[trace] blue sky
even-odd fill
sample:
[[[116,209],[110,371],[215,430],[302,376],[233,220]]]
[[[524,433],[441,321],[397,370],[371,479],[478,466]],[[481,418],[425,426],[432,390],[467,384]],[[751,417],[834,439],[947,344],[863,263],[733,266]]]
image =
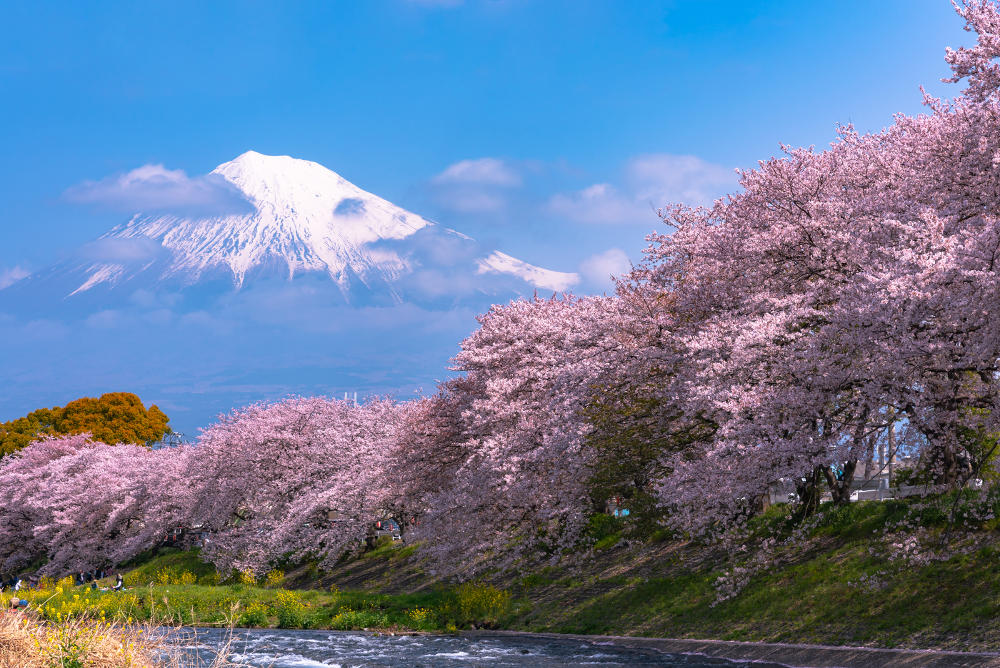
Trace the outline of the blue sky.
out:
[[[625,189],[630,161],[648,154],[691,155],[729,170],[775,153],[778,142],[800,145],[828,143],[836,122],[853,122],[863,129],[878,129],[896,112],[920,110],[919,83],[943,91],[943,47],[969,41],[947,0],[899,0],[883,2],[608,2],[586,1],[415,2],[387,0],[380,2],[5,3],[0,10],[0,195],[5,203],[0,223],[0,266],[38,267],[119,222],[122,214],[68,206],[60,194],[76,183],[154,163],[200,175],[248,149],[313,159],[389,200],[475,235],[493,235],[516,255],[570,269],[586,255],[614,245],[634,254],[656,218],[615,225],[576,221],[545,206],[557,193],[572,193],[603,182]],[[454,162],[486,157],[509,161],[524,172],[517,205],[500,212],[455,210],[428,184]]]
[[[947,0],[886,0],[882,2],[677,2],[374,0],[370,2],[102,2],[2,3],[0,14],[0,279],[44,267],[123,220],[122,211],[76,203],[65,193],[79,184],[153,164],[199,176],[248,149],[315,160],[384,198],[541,266],[594,275],[585,289],[599,292],[606,271],[640,255],[644,234],[658,226],[652,209],[669,199],[706,200],[734,187],[734,167],[748,167],[778,151],[778,143],[821,146],[832,140],[837,122],[852,122],[862,130],[878,130],[897,112],[920,112],[919,84],[945,95],[943,49],[971,41]]]

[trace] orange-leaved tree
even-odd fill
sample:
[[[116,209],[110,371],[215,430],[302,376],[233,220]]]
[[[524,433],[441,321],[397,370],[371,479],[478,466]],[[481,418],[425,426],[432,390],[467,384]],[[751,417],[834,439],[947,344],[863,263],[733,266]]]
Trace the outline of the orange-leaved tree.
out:
[[[90,432],[96,440],[111,444],[128,443],[151,445],[170,432],[168,417],[154,404],[147,409],[139,397],[132,393],[122,392],[105,393],[98,398],[86,397],[72,401],[63,407],[44,408],[36,410],[23,417],[0,424],[0,457],[18,451],[42,435],[57,435]]]

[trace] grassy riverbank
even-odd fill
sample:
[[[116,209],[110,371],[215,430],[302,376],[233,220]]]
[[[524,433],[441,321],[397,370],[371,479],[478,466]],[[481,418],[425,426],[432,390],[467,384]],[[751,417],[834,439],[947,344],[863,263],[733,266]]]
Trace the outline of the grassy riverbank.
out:
[[[605,518],[595,530],[592,550],[579,552],[559,568],[528,568],[490,578],[492,584],[513,594],[511,610],[498,621],[504,628],[528,631],[784,642],[964,650],[1000,650],[1000,535],[995,500],[945,498],[855,503],[845,507],[823,506],[819,515],[804,521],[790,517],[790,508],[778,505],[753,521],[747,539],[734,545],[702,545],[660,532],[641,533],[641,527]],[[398,595],[436,586],[418,552],[401,559],[388,554],[344,563],[313,582]]]
[[[284,587],[282,574],[273,573],[269,583],[258,583],[245,574],[232,584],[218,584],[218,576],[191,552],[172,552],[153,558],[125,576],[127,590],[119,592],[73,586],[71,579],[59,582],[43,581],[42,588],[20,592],[39,619],[57,624],[71,620],[87,619],[131,625],[138,623],[233,627],[315,628],[345,630],[359,629],[445,631],[495,625],[510,611],[510,595],[489,585],[472,583],[449,587],[439,586],[416,592],[388,594],[367,591],[342,591],[338,588],[293,590]]]
[[[994,518],[971,522],[961,531],[950,531],[941,505],[918,502],[868,502],[841,508],[828,507],[803,528],[785,520],[787,509],[777,508],[758,520],[748,542],[755,547],[743,553],[723,546],[707,547],[674,540],[653,540],[629,547],[609,539],[609,547],[569,568],[538,572],[511,584],[518,605],[504,621],[511,628],[535,631],[893,647],[1000,650],[1000,568],[1000,538]],[[761,550],[758,542],[768,536],[777,544]]]
[[[489,584],[450,585],[433,577],[418,549],[387,546],[343,562],[328,574],[307,563],[286,574],[272,573],[268,581],[219,584],[217,575],[192,552],[164,552],[128,571],[129,592],[119,593],[55,587],[27,594],[44,618],[57,621],[83,616],[108,620],[222,626],[443,631],[479,627],[551,632],[994,651],[1000,644],[1000,568],[1000,533],[990,512],[960,510],[961,531],[949,527],[950,499],[936,501],[861,502],[841,509],[826,505],[820,514],[804,523],[789,519],[787,509],[779,506],[754,521],[744,546],[695,544],[659,533],[640,537],[628,522],[603,522],[593,538],[594,547],[558,568],[534,568],[490,577]]]

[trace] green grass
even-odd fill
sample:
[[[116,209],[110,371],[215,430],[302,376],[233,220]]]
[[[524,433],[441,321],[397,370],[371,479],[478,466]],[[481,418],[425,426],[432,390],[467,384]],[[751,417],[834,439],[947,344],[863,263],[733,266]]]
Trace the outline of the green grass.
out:
[[[126,584],[131,585],[147,584],[156,581],[157,574],[168,572],[176,574],[187,572],[192,574],[198,582],[208,584],[217,581],[215,567],[201,560],[198,555],[198,550],[181,550],[174,548],[162,548],[154,552],[144,555],[131,564],[126,564],[121,571],[125,573]]]
[[[494,626],[510,607],[510,595],[488,585],[480,584],[451,587],[440,586],[413,593],[391,594],[338,590],[266,588],[255,583],[220,584],[213,568],[199,560],[196,553],[168,550],[156,554],[126,574],[126,583],[133,583],[123,592],[93,590],[88,587],[65,587],[50,583],[47,589],[26,591],[23,595],[42,619],[58,622],[80,618],[99,619],[129,624],[143,622],[172,625],[353,629],[385,629],[447,631],[474,626]],[[413,549],[391,547],[370,558],[392,563],[408,557]]]
[[[403,560],[413,555],[417,548],[417,545],[400,546],[388,540],[383,540],[373,549],[365,552],[361,555],[361,559],[367,560],[388,559],[399,561]]]
[[[140,585],[123,594],[78,589],[35,597],[46,617],[80,614],[167,623],[353,629],[367,628],[439,631],[482,626],[537,631],[835,644],[993,650],[1000,646],[1000,587],[1000,533],[986,511],[998,503],[994,498],[976,499],[964,492],[957,504],[962,517],[972,518],[954,537],[968,549],[948,560],[919,564],[889,558],[886,546],[904,518],[924,531],[930,541],[940,540],[947,530],[954,494],[932,502],[916,500],[854,503],[840,508],[828,504],[804,524],[782,504],[751,520],[746,541],[754,547],[767,537],[791,541],[775,550],[773,560],[757,567],[738,595],[720,602],[715,585],[720,575],[748,562],[749,552],[690,543],[664,531],[637,546],[626,521],[596,517],[587,538],[596,549],[562,567],[528,568],[491,577],[495,588],[482,585],[465,588],[441,584],[419,570],[423,558],[415,546],[383,544],[358,557],[347,559],[330,575],[300,564],[296,590],[264,588],[254,585],[218,585],[214,570],[193,552],[164,551],[148,556],[127,575]],[[185,572],[198,584],[154,584],[161,581],[179,582]],[[329,589],[331,581],[351,590]]]
[[[650,564],[653,543],[632,551],[623,548],[598,557],[589,574],[572,571],[576,586],[558,586],[560,573],[549,572],[544,579],[521,576],[517,602],[504,622],[509,627],[535,631],[858,645],[996,649],[1000,644],[1000,571],[997,567],[1000,537],[986,521],[961,534],[970,548],[967,553],[920,565],[887,557],[884,530],[908,516],[925,529],[932,540],[939,540],[948,522],[949,497],[932,504],[916,501],[854,503],[845,507],[825,506],[799,542],[777,549],[778,559],[757,569],[737,596],[719,603],[714,583],[726,570],[740,563],[726,550],[676,543],[673,552],[664,553]],[[778,507],[753,520],[750,530],[751,540],[790,536],[798,522],[788,519],[788,508]]]

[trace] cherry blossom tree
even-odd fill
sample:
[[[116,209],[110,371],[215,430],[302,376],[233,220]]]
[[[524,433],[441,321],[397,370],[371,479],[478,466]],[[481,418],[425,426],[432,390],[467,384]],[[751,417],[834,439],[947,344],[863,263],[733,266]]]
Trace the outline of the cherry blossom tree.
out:
[[[372,524],[390,504],[387,470],[398,445],[397,429],[406,422],[408,406],[384,399],[375,399],[362,404],[318,398],[295,398],[275,403],[254,405],[227,415],[203,433],[193,451],[188,476],[195,491],[190,520],[215,532],[203,553],[221,569],[243,568],[261,571],[279,558],[313,556],[332,562],[366,536]]]
[[[613,365],[623,343],[616,337],[617,300],[610,298],[565,298],[522,300],[495,307],[480,318],[480,328],[464,341],[454,364],[464,375],[448,383],[433,407],[450,443],[437,460],[439,476],[435,491],[425,494],[420,534],[442,564],[454,570],[473,571],[488,564],[496,565],[536,551],[556,551],[573,543],[593,509],[587,485],[593,461],[584,442],[590,427],[581,414],[596,386]],[[437,448],[435,437],[426,442]]]
[[[392,472],[407,431],[414,426],[414,418],[422,413],[420,401],[398,402],[387,399],[372,399],[357,406],[334,401],[336,407],[322,423],[319,431],[321,439],[310,455],[310,465],[300,470],[299,475],[288,482],[300,492],[291,501],[272,543],[272,553],[295,558],[314,557],[320,559],[322,565],[330,566],[346,552],[355,548],[368,536],[376,519],[394,519],[404,531],[407,524],[407,507]]]
[[[179,520],[174,502],[184,495],[185,487],[177,475],[189,451],[183,448],[152,451],[142,446],[122,444],[112,446],[91,439],[88,434],[42,439],[4,462],[0,470],[2,491],[11,502],[0,516],[0,529],[3,539],[3,572],[12,572],[40,559],[46,561],[41,571],[54,574],[95,570],[123,562],[160,543],[167,529]]]
[[[109,551],[109,562],[116,564],[131,560],[141,553],[161,544],[168,532],[179,527],[188,528],[192,525],[190,514],[197,491],[191,484],[189,472],[197,455],[195,448],[189,444],[150,451],[141,457],[129,460],[124,452],[114,464],[111,476],[116,472],[122,477],[121,494],[108,521],[108,527],[116,533]],[[115,489],[109,485],[108,490]]]
[[[995,0],[965,0],[960,4],[956,4],[956,10],[960,16],[966,20],[965,30],[977,33],[977,43],[974,47],[947,48],[945,58],[953,71],[953,76],[943,81],[954,83],[967,80],[968,85],[964,92],[967,97],[976,102],[996,101],[1000,88],[1000,65],[996,62],[1000,55],[1000,11]]]
[[[140,524],[148,520],[138,512],[140,500],[132,492],[133,477],[137,471],[149,467],[152,454],[148,449],[134,445],[108,445],[97,443],[53,461],[46,466],[51,476],[44,495],[36,500],[46,512],[49,521],[34,526],[34,536],[45,545],[47,561],[41,571],[56,575],[72,572],[86,572],[112,565],[118,561],[112,555],[119,550],[119,539],[132,523]]]
[[[0,515],[0,573],[12,574],[47,556],[48,546],[36,533],[36,528],[52,522],[51,488],[55,471],[51,465],[59,460],[97,447],[88,434],[79,434],[67,437],[45,438],[5,458],[0,466],[0,496],[4,501]]]
[[[694,368],[683,410],[707,416],[717,428],[698,456],[675,457],[661,493],[693,527],[731,520],[780,477],[798,480],[809,500],[816,500],[816,484],[825,478],[836,501],[846,502],[855,462],[870,452],[895,415],[902,415],[924,438],[939,483],[958,484],[963,432],[997,430],[997,360],[1000,355],[1000,320],[995,314],[1000,233],[996,219],[1000,154],[996,94],[996,4],[973,2],[959,9],[981,37],[976,48],[948,53],[956,78],[970,77],[968,94],[948,103],[926,97],[928,113],[914,118],[898,116],[890,128],[864,136],[845,126],[828,150],[792,149],[741,174],[741,190],[706,209],[673,208],[663,213],[674,232],[652,237],[646,260],[630,277],[638,292],[656,292],[669,299],[677,335]]]

